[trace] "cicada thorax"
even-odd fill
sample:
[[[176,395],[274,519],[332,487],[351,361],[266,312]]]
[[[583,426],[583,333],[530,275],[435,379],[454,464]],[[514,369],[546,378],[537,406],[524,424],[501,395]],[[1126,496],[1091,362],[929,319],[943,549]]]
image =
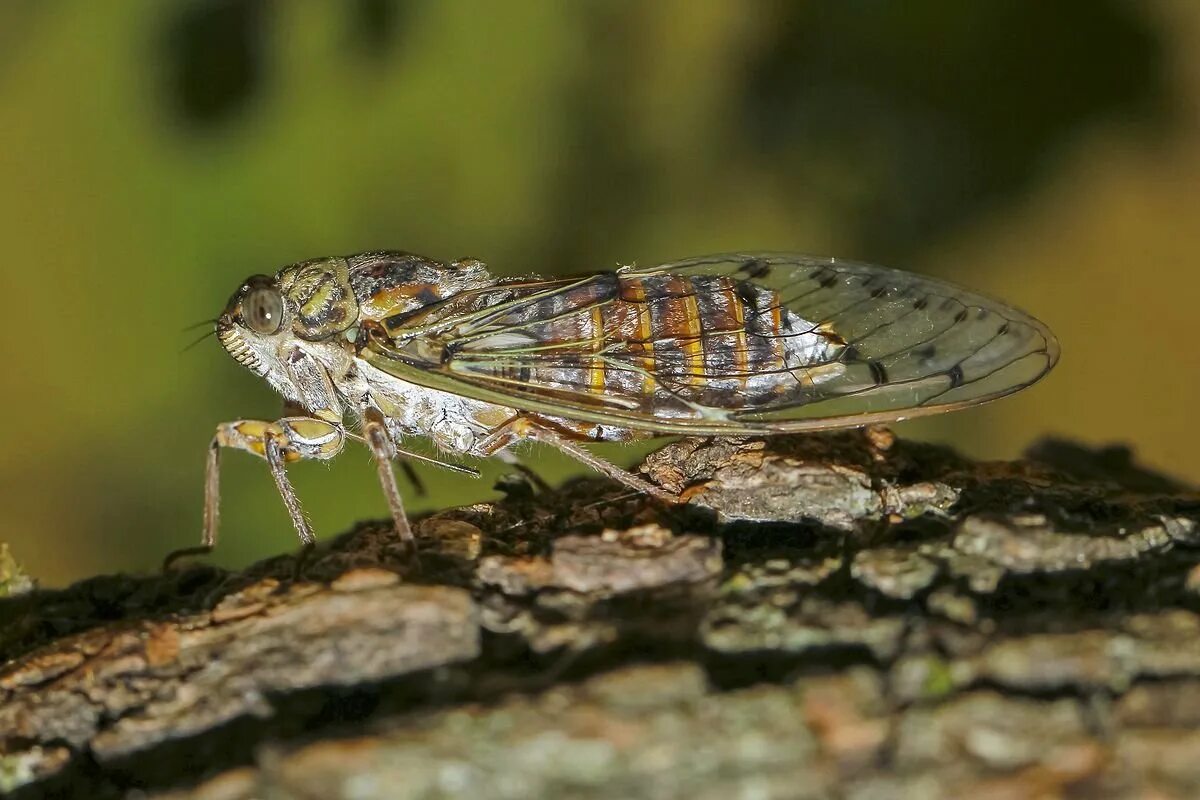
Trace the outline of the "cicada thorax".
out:
[[[467,290],[487,286],[493,282],[483,263],[473,259],[463,259],[447,264],[414,254],[396,251],[382,251],[359,254],[348,258],[349,278],[363,320],[379,321],[400,318]]]
[[[338,256],[301,262],[284,268],[277,275],[278,288],[292,308],[294,313],[293,330],[299,336],[307,340],[321,340],[343,331],[354,325],[359,315],[359,305],[352,288],[347,260]]]
[[[679,414],[681,401],[717,408],[753,408],[822,379],[806,365],[827,363],[844,342],[832,331],[818,328],[782,306],[777,293],[743,279],[726,276],[630,275],[613,273],[544,295],[488,322],[489,334],[481,338],[463,337],[455,355],[460,369],[518,384],[551,387],[572,395],[582,393],[623,398],[652,413]]]

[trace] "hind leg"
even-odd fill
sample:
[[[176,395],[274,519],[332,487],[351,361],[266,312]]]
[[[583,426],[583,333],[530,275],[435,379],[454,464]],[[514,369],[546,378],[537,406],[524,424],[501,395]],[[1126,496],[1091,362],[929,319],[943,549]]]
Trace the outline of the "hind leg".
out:
[[[477,454],[487,456],[496,455],[516,442],[526,440],[542,442],[553,446],[593,469],[635,490],[671,504],[680,502],[676,496],[640,477],[592,453],[555,426],[553,422],[533,416],[518,416],[493,431],[476,445]]]

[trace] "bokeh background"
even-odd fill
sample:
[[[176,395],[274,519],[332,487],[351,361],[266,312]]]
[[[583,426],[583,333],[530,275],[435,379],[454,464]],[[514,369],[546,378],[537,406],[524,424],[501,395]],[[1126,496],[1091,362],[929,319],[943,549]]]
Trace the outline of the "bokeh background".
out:
[[[900,428],[902,434],[947,441],[977,457],[1012,457],[1042,434],[1131,443],[1146,463],[1188,481],[1200,481],[1198,304],[1200,291],[1200,3],[1102,0],[828,1],[488,2],[460,0],[121,0],[117,2],[6,0],[0,6],[0,295],[3,305],[0,471],[0,535],[30,572],[51,586],[97,571],[146,569],[199,535],[203,450],[218,420],[277,415],[278,399],[210,340],[187,352],[188,324],[214,316],[243,277],[302,258],[380,248],[483,258],[500,274],[587,270],[730,249],[796,250],[886,263],[948,277],[1027,307],[1051,325],[1063,342],[1063,361],[1043,385],[1002,403]],[[217,563],[236,565],[295,545],[294,535],[262,462],[232,453],[225,459],[222,545]],[[353,447],[332,465],[301,465],[292,474],[319,531],[328,537],[385,508],[365,451]],[[497,467],[478,481],[419,468],[432,492],[409,502],[417,509],[490,498]],[[575,467],[537,450],[531,464],[554,480]]]

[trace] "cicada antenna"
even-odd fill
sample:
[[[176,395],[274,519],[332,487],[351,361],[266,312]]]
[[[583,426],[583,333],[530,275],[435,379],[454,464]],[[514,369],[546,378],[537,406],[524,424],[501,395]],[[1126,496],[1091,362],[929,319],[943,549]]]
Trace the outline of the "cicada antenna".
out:
[[[210,326],[209,330],[186,346],[182,348],[181,353],[189,351],[198,345],[210,336],[215,335],[215,325],[218,320],[214,318],[199,321],[181,329],[181,333],[187,333],[203,326]]]
[[[206,332],[196,339],[181,349],[181,353],[189,351],[211,336],[215,335],[216,331],[214,329]]]

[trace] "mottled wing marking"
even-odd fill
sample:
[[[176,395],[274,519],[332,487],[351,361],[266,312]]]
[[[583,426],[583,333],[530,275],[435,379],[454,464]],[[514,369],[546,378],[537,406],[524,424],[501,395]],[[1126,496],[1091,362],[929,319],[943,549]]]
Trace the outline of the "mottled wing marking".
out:
[[[784,254],[728,254],[552,282],[532,282],[526,287],[479,291],[472,312],[440,314],[407,339],[402,324],[373,342],[365,357],[418,383],[539,413],[645,431],[727,434],[832,428],[907,418],[984,402],[1017,391],[1042,377],[1057,361],[1058,344],[1045,326],[1023,312],[944,282],[872,265]]]

